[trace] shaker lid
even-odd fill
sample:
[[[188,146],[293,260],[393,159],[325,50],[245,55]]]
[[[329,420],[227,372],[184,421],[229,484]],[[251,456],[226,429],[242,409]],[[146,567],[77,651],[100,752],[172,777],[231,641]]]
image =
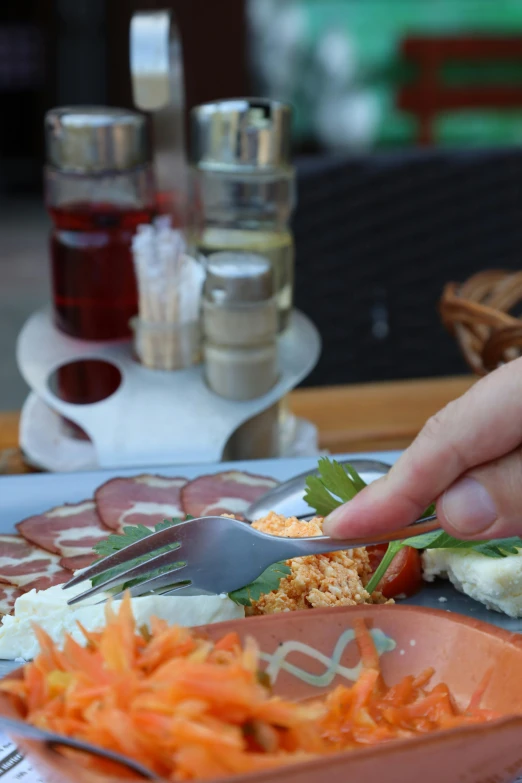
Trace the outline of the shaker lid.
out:
[[[209,255],[206,260],[206,278],[204,288],[204,295],[206,299],[218,305],[250,303],[265,301],[271,299],[274,294],[274,280],[272,267],[268,259],[261,255],[239,252],[218,252]]]
[[[50,110],[45,117],[45,128],[47,159],[49,163],[61,169],[79,173],[83,172],[124,171],[146,163],[150,161],[150,151],[145,117],[133,111],[108,107],[86,106],[62,107]]]
[[[193,163],[202,167],[223,166],[260,167],[269,168],[290,165],[291,108],[288,104],[267,99],[249,98],[240,98],[209,103],[195,107],[191,113],[191,159]]]

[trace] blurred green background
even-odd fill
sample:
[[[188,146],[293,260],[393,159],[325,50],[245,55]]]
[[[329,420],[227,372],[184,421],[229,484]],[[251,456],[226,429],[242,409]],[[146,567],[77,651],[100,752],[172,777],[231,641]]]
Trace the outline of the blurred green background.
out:
[[[415,73],[401,60],[400,45],[407,36],[480,34],[522,36],[522,0],[249,0],[248,9],[250,36],[251,66],[256,85],[266,93],[292,102],[295,108],[295,134],[297,143],[311,142],[323,147],[343,150],[409,146],[415,142],[416,120],[398,109],[396,104],[398,88],[415,78]],[[440,116],[435,125],[435,140],[438,145],[462,146],[508,145],[522,141],[522,105],[520,110],[506,112],[462,111]],[[466,65],[454,63],[445,70],[444,81],[448,84],[522,83],[522,63],[485,65],[476,63]]]

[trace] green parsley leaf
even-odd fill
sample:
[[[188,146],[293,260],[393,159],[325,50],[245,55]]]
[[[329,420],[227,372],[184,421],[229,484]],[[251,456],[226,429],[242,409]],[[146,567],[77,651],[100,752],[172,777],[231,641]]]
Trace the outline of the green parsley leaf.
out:
[[[279,562],[272,565],[268,568],[252,583],[238,590],[231,592],[228,596],[237,604],[247,606],[251,606],[252,601],[256,601],[263,595],[278,589],[281,579],[291,573],[291,569],[283,562]]]
[[[410,546],[418,550],[442,548],[447,548],[452,544],[449,542],[455,542],[456,545],[467,545],[471,542],[458,541],[444,532],[438,531],[434,531],[409,538],[399,542],[401,546],[405,545]]]
[[[464,541],[456,539],[441,531],[436,531],[390,543],[382,560],[366,587],[370,594],[375,590],[397,553],[406,545],[418,550],[433,549],[451,549],[470,550],[491,558],[502,558],[512,554],[517,554],[522,548],[522,539],[517,537],[487,541]],[[321,516],[327,516],[336,508],[352,499],[366,484],[351,465],[343,466],[336,462],[325,457],[320,459],[318,464],[319,476],[309,476],[306,482],[305,502]],[[421,517],[431,516],[436,512],[433,503]]]
[[[318,464],[319,476],[311,476],[307,478],[304,498],[305,502],[321,516],[326,516],[340,505],[352,499],[366,484],[351,465],[342,465],[325,457],[320,459]]]
[[[517,555],[522,548],[522,539],[518,537],[511,537],[504,539],[497,539],[481,542],[475,542],[474,550],[486,556],[496,558],[505,557],[513,554]]]
[[[459,549],[472,550],[488,557],[498,558],[502,558],[512,554],[517,554],[519,549],[522,549],[522,539],[517,537],[502,539],[495,539],[487,541],[467,540],[461,540],[454,538],[446,533],[434,531],[435,532],[409,538],[400,543],[404,546],[409,546],[419,549]]]
[[[122,534],[111,534],[105,539],[94,545],[93,550],[102,558],[109,556],[129,545],[147,536],[151,533],[150,529],[142,525],[136,525],[134,526],[128,526],[124,528]]]
[[[509,555],[518,553],[522,548],[522,539],[517,537],[484,541],[474,541],[456,539],[444,532],[434,531],[433,532],[390,543],[384,557],[366,587],[367,591],[371,594],[376,588],[396,554],[405,546],[409,546],[418,550],[435,549],[467,550],[475,552],[491,558],[503,558]]]
[[[406,539],[402,541],[391,542],[381,562],[365,588],[370,594],[374,591],[384,575],[396,554],[405,546],[409,546],[418,550],[433,549],[452,549],[473,551],[491,558],[502,558],[512,554],[517,554],[522,547],[522,539],[515,537],[507,539],[500,539],[488,541],[468,541],[456,539],[444,532],[435,531]]]
[[[252,601],[258,600],[260,596],[278,589],[281,579],[290,573],[290,568],[283,563],[276,563],[265,570],[261,576],[250,584],[230,594],[230,598],[238,604],[245,606],[250,606]],[[124,528],[122,534],[112,534],[105,540],[95,545],[93,550],[101,557],[105,557],[119,551],[128,545],[159,531],[194,518],[187,515],[186,520],[178,519],[165,520],[155,526],[154,531],[142,525],[128,526]],[[150,559],[150,555],[144,555],[122,565],[115,567],[92,579],[93,586],[101,585],[110,578]],[[137,578],[118,585],[112,588],[113,592],[120,592],[156,575],[167,573],[177,565],[181,566],[182,562],[152,570]],[[155,551],[155,555],[178,548],[180,543],[174,542],[169,545]],[[181,584],[182,580],[174,573],[172,586]],[[163,592],[169,588],[162,588]]]
[[[404,545],[400,540],[395,542],[390,542],[384,556],[366,586],[367,592],[371,595],[375,590],[382,578],[386,573],[392,561],[396,555]]]
[[[153,530],[143,525],[125,526],[121,534],[112,534],[106,539],[93,546],[94,551],[102,558],[109,556],[129,545],[154,533],[176,525],[186,520],[176,518],[156,524]],[[145,562],[150,559],[150,555],[143,555],[107,571],[91,579],[93,586],[101,585],[109,579],[126,571],[130,568]],[[129,588],[145,580],[170,570],[183,562],[172,564],[171,565],[149,571],[141,576],[123,583],[112,588],[114,592]],[[155,556],[180,547],[179,542],[174,542],[155,551]],[[174,583],[178,583],[180,579],[175,579]],[[186,517],[191,520],[194,517]]]

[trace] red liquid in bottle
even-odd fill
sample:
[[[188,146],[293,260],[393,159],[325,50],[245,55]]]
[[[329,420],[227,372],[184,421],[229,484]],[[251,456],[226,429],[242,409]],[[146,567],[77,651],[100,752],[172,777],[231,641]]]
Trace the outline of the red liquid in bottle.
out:
[[[131,337],[129,320],[136,315],[138,308],[138,297],[131,250],[131,241],[137,226],[152,220],[152,210],[140,209],[124,209],[108,204],[88,204],[76,203],[63,208],[51,208],[50,213],[54,223],[51,244],[55,322],[60,329],[71,336],[87,340],[108,340]]]
[[[101,341],[130,338],[131,334],[129,322],[138,312],[138,295],[131,249],[132,237],[138,225],[151,222],[153,209],[126,209],[108,204],[75,203],[64,207],[49,209],[54,225],[51,237],[51,251],[55,324],[60,330],[76,338]],[[109,365],[85,362],[72,364],[57,371],[56,392],[61,399],[71,403],[82,404],[99,401],[113,394],[119,386],[119,372]],[[77,437],[87,437],[75,423],[67,422],[69,431]]]

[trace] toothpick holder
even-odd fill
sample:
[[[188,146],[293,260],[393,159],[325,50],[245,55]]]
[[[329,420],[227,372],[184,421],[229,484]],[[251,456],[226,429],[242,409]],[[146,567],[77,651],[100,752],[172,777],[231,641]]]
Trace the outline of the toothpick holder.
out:
[[[264,397],[242,402],[226,400],[213,393],[206,385],[201,365],[171,372],[147,369],[135,359],[131,341],[109,342],[87,342],[71,338],[54,328],[50,310],[36,312],[24,326],[17,342],[17,361],[22,375],[32,390],[28,402],[33,408],[42,403],[49,409],[73,422],[86,432],[95,451],[97,467],[110,468],[214,462],[220,461],[228,441],[242,424],[274,405],[300,383],[312,370],[319,358],[321,346],[318,330],[305,315],[297,311],[293,313],[289,327],[278,341],[279,381]],[[109,363],[119,370],[122,382],[114,394],[97,403],[81,405],[64,402],[50,388],[50,380],[57,369],[81,360],[95,360]]]

